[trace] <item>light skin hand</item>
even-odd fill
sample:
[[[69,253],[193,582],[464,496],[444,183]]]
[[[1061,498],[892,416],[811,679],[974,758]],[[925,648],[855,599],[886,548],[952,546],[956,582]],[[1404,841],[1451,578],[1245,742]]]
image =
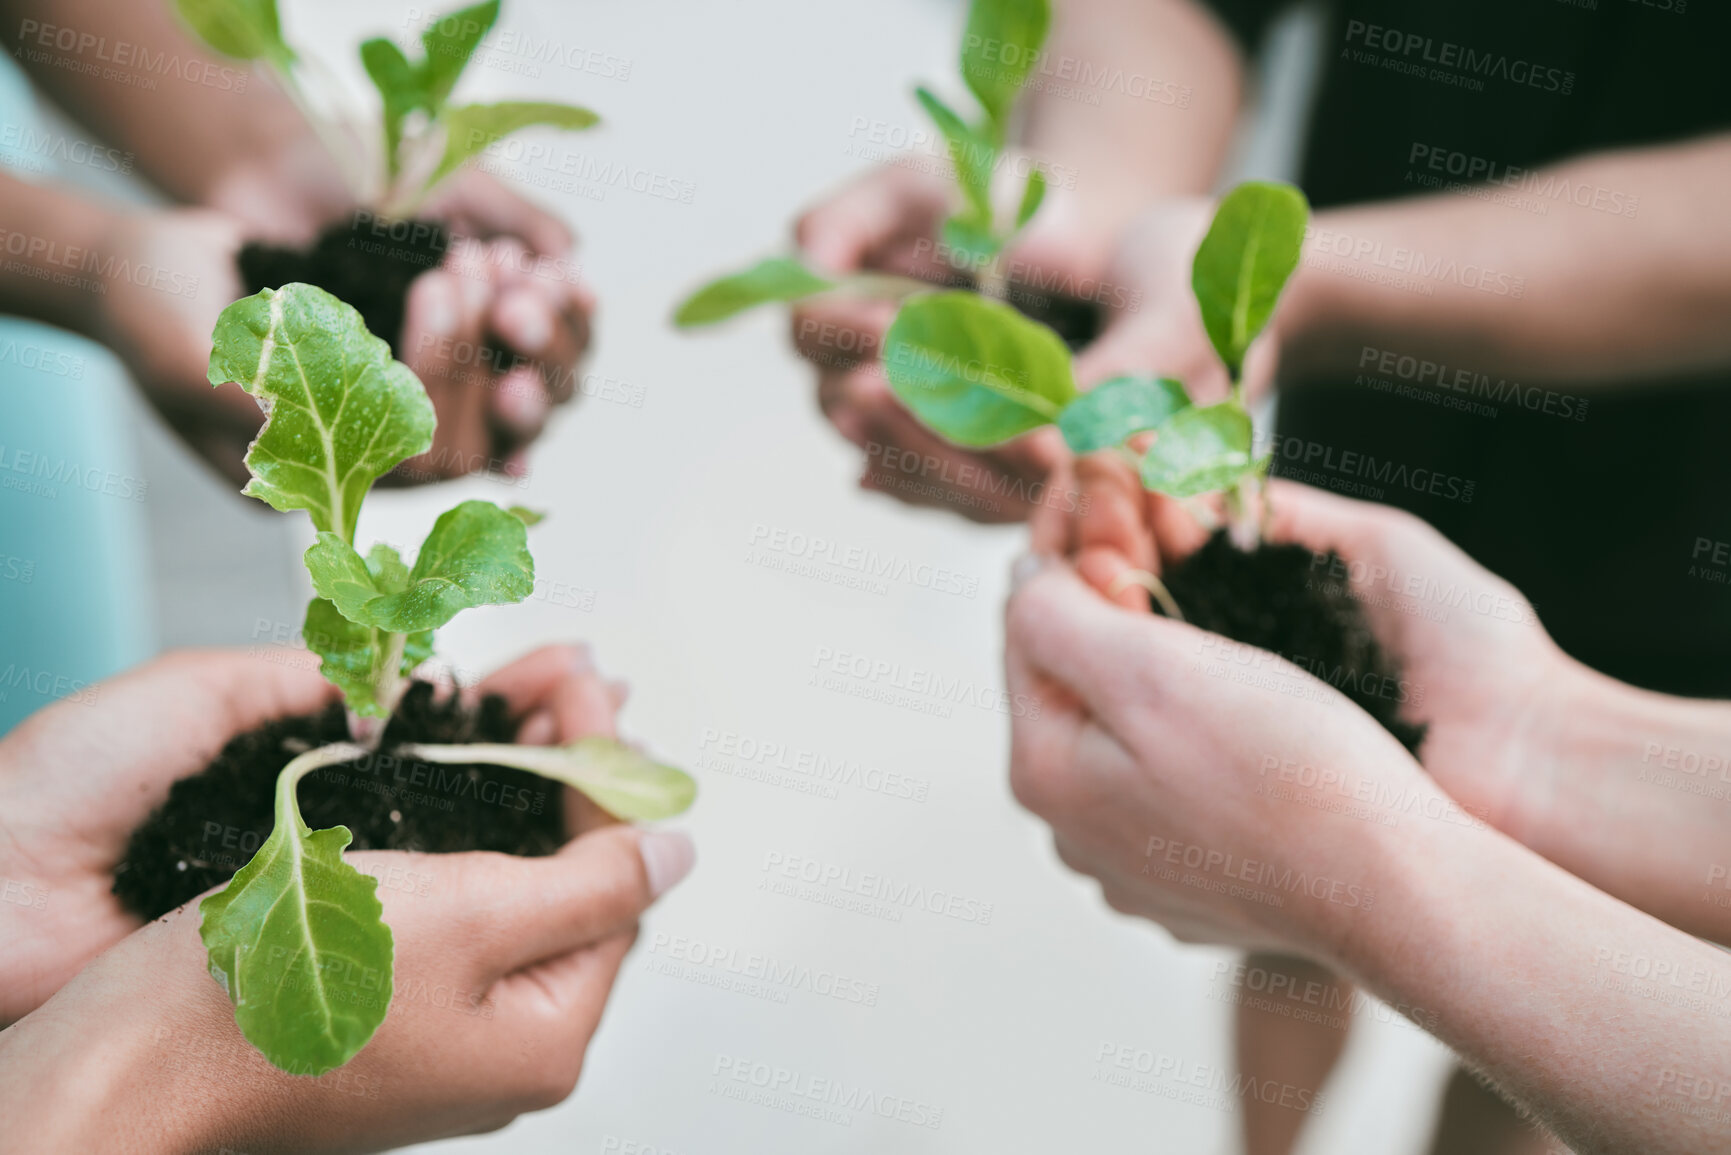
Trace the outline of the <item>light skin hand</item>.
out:
[[[0,876],[28,886],[31,898],[42,894],[41,908],[15,902],[0,903],[0,937],[9,945],[0,960],[0,1024],[12,1023],[41,1005],[94,958],[141,925],[111,894],[112,874],[132,831],[166,798],[173,781],[199,772],[229,739],[271,719],[315,712],[337,697],[309,660],[299,667],[223,651],[177,652],[85,691],[90,697],[41,710],[0,741]],[[531,745],[553,744],[592,734],[611,736],[622,691],[600,679],[582,647],[549,645],[492,674],[476,691],[500,693],[522,720],[518,741]],[[565,793],[569,830],[591,829],[611,820],[568,789]]]
[[[641,912],[692,865],[691,844],[682,836],[613,825],[578,837],[550,858],[519,858],[487,852],[437,856],[374,851],[345,856],[352,865],[383,880],[378,892],[395,945],[392,1005],[378,1032],[348,1065],[317,1078],[279,1072],[241,1038],[228,998],[207,972],[196,909],[191,904],[137,931],[96,960],[43,1007],[11,1028],[0,1042],[0,1107],[14,1136],[30,1136],[35,1151],[122,1150],[169,1155],[228,1147],[248,1151],[376,1151],[449,1136],[495,1130],[522,1113],[553,1106],[570,1095]],[[357,975],[350,993],[359,1000],[374,995],[377,979]]]
[[[1731,970],[1721,954],[1588,886],[1489,828],[1434,822],[1423,805],[1400,811],[1393,827],[1266,790],[1269,757],[1331,769],[1350,792],[1440,800],[1440,792],[1390,735],[1344,698],[1313,679],[1313,694],[1281,694],[1197,670],[1196,659],[1208,636],[1180,623],[1111,605],[1065,564],[1047,561],[1022,571],[1008,610],[1006,663],[1009,693],[1036,697],[1042,709],[1012,719],[1011,783],[1018,799],[1052,825],[1063,861],[1097,878],[1110,906],[1163,923],[1177,938],[1301,954],[1355,977],[1393,1005],[1424,1009],[1427,1026],[1582,1152],[1681,1153],[1712,1149],[1722,1129],[1690,1103],[1699,1088],[1731,1087],[1731,1011],[1724,1006]],[[1636,959],[1659,960],[1691,997],[1659,998],[1622,979]],[[1264,666],[1292,684],[1307,677],[1269,655]]]

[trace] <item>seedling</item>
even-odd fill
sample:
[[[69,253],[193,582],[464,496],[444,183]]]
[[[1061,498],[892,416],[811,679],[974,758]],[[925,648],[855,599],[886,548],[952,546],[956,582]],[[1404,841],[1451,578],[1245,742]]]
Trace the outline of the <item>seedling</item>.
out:
[[[898,398],[927,426],[950,441],[968,447],[991,447],[1048,424],[1055,424],[1074,453],[1114,450],[1132,456],[1145,488],[1183,499],[1223,491],[1234,522],[1234,540],[1248,549],[1260,536],[1250,512],[1267,505],[1257,499],[1270,459],[1252,457],[1252,422],[1244,404],[1242,370],[1246,353],[1271,316],[1286,281],[1297,266],[1309,209],[1301,192],[1289,185],[1247,182],[1224,197],[1193,261],[1192,287],[1208,337],[1229,372],[1233,388],[1228,399],[1205,407],[1193,404],[1183,384],[1170,378],[1123,376],[1080,394],[1073,380],[1069,353],[1053,331],[1000,303],[961,291],[916,295],[901,307],[884,340],[885,373]],[[1126,443],[1152,433],[1152,446],[1137,454]]]
[[[354,541],[361,506],[374,481],[403,460],[431,447],[435,413],[421,383],[365,326],[358,312],[317,287],[294,283],[233,302],[216,322],[208,376],[213,386],[236,382],[259,401],[267,420],[245,457],[251,479],[242,491],[282,511],[306,510],[318,535],[304,557],[317,596],[308,605],[303,638],[321,658],[321,671],[342,691],[358,741],[313,748],[292,758],[277,776],[273,832],[223,890],[202,900],[202,932],[212,974],[225,986],[244,1036],[280,1069],[315,1075],[347,1063],[365,1044],[383,1019],[391,997],[393,944],[372,879],[341,860],[352,833],[342,825],[313,832],[301,818],[295,787],[309,772],[367,757],[417,666],[432,655],[433,633],[466,607],[519,602],[532,592],[535,572],[526,533],[538,514],[465,500],[438,517],[410,566],[390,544],[374,543],[363,558]],[[592,736],[558,748],[497,744],[400,746],[392,753],[426,762],[512,766],[572,786],[621,820],[654,820],[684,811],[696,793],[692,779],[612,739]]]
[[[1046,193],[1045,175],[1031,166],[1015,214],[1007,220],[994,207],[990,187],[1007,139],[1014,103],[1046,37],[1050,22],[1049,0],[972,0],[960,54],[962,78],[983,111],[971,124],[924,85],[914,92],[945,140],[963,209],[946,220],[942,233],[953,262],[976,271],[982,293],[1002,298],[1008,286],[993,260],[1034,217]],[[675,312],[675,324],[686,329],[719,322],[760,304],[795,301],[835,289],[899,298],[928,287],[908,278],[862,273],[834,279],[816,273],[794,257],[774,257],[708,284],[687,298]]]
[[[526,127],[541,125],[576,131],[597,124],[597,114],[578,106],[549,102],[512,101],[484,104],[452,104],[449,98],[474,52],[499,17],[500,0],[487,0],[435,20],[422,34],[423,59],[413,61],[389,38],[369,38],[358,47],[361,59],[383,102],[381,125],[376,131],[350,111],[339,83],[310,56],[293,49],[282,37],[276,0],[174,0],[181,18],[214,52],[263,66],[297,105],[328,148],[357,198],[391,217],[409,217],[430,192],[486,146]],[[311,80],[322,100],[312,101],[303,80]]]

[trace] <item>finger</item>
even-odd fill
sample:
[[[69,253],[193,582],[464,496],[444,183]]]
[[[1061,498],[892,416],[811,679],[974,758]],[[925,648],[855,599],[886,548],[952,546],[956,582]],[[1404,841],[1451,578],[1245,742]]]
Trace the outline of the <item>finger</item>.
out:
[[[488,675],[474,688],[477,695],[495,694],[504,697],[515,717],[530,718],[539,713],[549,714],[564,681],[593,676],[596,668],[590,648],[581,642],[543,646]]]
[[[887,166],[870,173],[800,217],[795,226],[796,243],[815,264],[833,272],[852,272],[864,266],[871,255],[892,241],[913,232],[930,232],[946,210],[948,196],[946,186],[899,167]]]
[[[875,359],[881,349],[883,336],[897,312],[896,303],[887,300],[840,296],[816,298],[803,303],[792,313],[791,326],[794,348],[803,357],[821,366],[844,367]]]
[[[1270,539],[1277,542],[1299,544],[1319,553],[1333,550],[1346,558],[1374,553],[1378,537],[1390,528],[1394,511],[1375,503],[1359,501],[1294,482],[1275,480],[1269,484],[1269,499],[1273,507],[1270,522]]]
[[[569,228],[555,215],[526,198],[522,193],[488,174],[468,169],[428,201],[427,215],[462,226],[464,230],[483,240],[505,235],[519,237],[537,252],[550,255],[567,254],[575,247],[575,238]]]
[[[1136,571],[1159,572],[1152,530],[1144,518],[1147,504],[1140,478],[1128,463],[1110,454],[1091,454],[1078,459],[1075,468],[1076,480],[1086,500],[1086,510],[1078,517],[1075,530],[1076,564],[1078,572],[1103,595],[1127,609],[1148,611],[1147,591],[1124,581],[1125,576]]]
[[[408,296],[404,342],[409,366],[424,383],[438,418],[434,451],[405,463],[400,472],[409,480],[429,480],[463,475],[488,466],[492,445],[486,417],[489,377],[485,338],[485,317],[492,290],[491,282],[436,268],[415,279]]]
[[[1082,504],[1081,510],[1066,509],[1060,501],[1045,500],[1038,503],[1030,516],[1030,552],[1055,557],[1069,556],[1075,548],[1075,523],[1088,506]],[[1074,472],[1074,459],[1066,456],[1057,463],[1047,478],[1046,495],[1075,493],[1077,488]]]
[[[1148,522],[1152,531],[1156,554],[1163,572],[1187,558],[1209,541],[1210,533],[1180,500],[1150,491],[1147,495]]]
[[[579,1067],[590,1040],[600,1020],[618,972],[636,936],[633,930],[625,930],[573,951],[537,962],[503,977],[491,990],[501,1019],[519,1031],[552,1032],[551,1048],[565,1066]]]
[[[501,858],[495,871],[488,871],[486,903],[492,908],[483,917],[492,930],[483,966],[496,976],[575,950],[630,927],[650,904],[688,874],[695,860],[695,850],[686,834],[668,831],[642,831],[627,825],[612,825],[572,840],[556,854],[540,858]]]

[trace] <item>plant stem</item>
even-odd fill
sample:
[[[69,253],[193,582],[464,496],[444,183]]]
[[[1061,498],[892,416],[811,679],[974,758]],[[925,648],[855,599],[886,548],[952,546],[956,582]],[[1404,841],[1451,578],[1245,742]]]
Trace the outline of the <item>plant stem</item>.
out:
[[[346,131],[348,126],[340,115],[328,116],[314,108],[295,75],[293,65],[271,60],[266,63],[280,87],[300,112],[333,159],[350,193],[359,201],[368,200],[369,192],[365,158],[358,154],[355,139]],[[336,91],[336,84],[327,72],[323,75],[332,92]]]
[[[279,828],[292,819],[303,833],[309,829],[300,815],[296,793],[297,784],[306,774],[321,768],[355,760],[368,754],[367,749],[352,743],[335,743],[313,749],[294,758],[280,772],[276,788],[275,807],[275,820]]]
[[[561,778],[563,769],[569,762],[569,757],[559,747],[536,747],[502,743],[445,744],[417,744],[402,745],[401,753],[408,757],[443,764],[486,764],[512,767],[556,779]]]
[[[1114,596],[1124,588],[1132,584],[1140,586],[1148,591],[1159,605],[1164,615],[1169,618],[1181,622],[1186,620],[1180,608],[1168,589],[1158,576],[1149,571],[1137,569],[1125,572],[1114,583],[1111,592]]]

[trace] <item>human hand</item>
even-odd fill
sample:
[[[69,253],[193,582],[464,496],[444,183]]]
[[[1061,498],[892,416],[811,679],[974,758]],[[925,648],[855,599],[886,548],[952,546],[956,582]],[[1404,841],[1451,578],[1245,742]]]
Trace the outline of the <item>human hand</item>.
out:
[[[969,450],[950,444],[917,422],[890,390],[879,359],[883,337],[898,308],[893,300],[836,293],[810,299],[795,308],[792,324],[795,347],[818,368],[818,404],[841,434],[867,452],[860,485],[915,505],[948,508],[973,520],[989,523],[1019,521],[1050,500],[1045,478],[1066,453],[1057,431],[1046,428],[991,450]],[[946,285],[969,284],[971,273],[952,266],[940,240],[943,221],[953,207],[954,187],[945,175],[890,163],[872,171],[802,216],[796,227],[797,242],[815,266],[834,273],[878,272]],[[997,261],[1009,281],[1076,287],[1099,296],[1099,275],[1109,250],[1086,231],[1088,215],[1070,190],[1054,186],[1029,230]]]
[[[134,829],[165,799],[174,781],[201,771],[228,740],[268,720],[318,711],[337,693],[316,671],[221,650],[173,653],[40,711],[0,741],[0,877],[32,901],[0,902],[0,1026],[37,1008],[91,960],[141,925],[112,895],[113,871]],[[557,744],[590,734],[611,735],[623,691],[601,680],[582,647],[551,646],[535,651],[484,680],[474,692],[502,694],[521,721],[517,741],[527,745]],[[574,791],[566,791],[567,828],[577,832],[610,820]]]
[[[192,904],[138,930],[98,958],[40,1009],[0,1035],[0,1108],[11,1136],[40,1151],[124,1150],[165,1155],[214,1150],[371,1151],[502,1127],[519,1114],[552,1106],[570,1095],[641,911],[689,870],[693,853],[685,836],[615,825],[579,836],[555,855],[353,853],[345,860],[374,877],[432,879],[429,891],[381,885],[378,892],[395,945],[392,1006],[372,1040],[346,1066],[313,1079],[274,1069],[238,1032],[232,1006],[209,972]],[[351,985],[347,997],[375,997],[377,976],[332,974],[324,982]]]
[[[1041,705],[1012,719],[1011,785],[1019,802],[1052,825],[1058,854],[1067,865],[1100,880],[1105,901],[1115,909],[1161,922],[1181,941],[1217,943],[1334,961],[1340,936],[1374,904],[1377,881],[1398,830],[1333,810],[1299,805],[1267,786],[1270,761],[1324,767],[1350,790],[1424,799],[1440,794],[1394,738],[1339,693],[1269,654],[1262,666],[1305,694],[1275,694],[1255,684],[1205,675],[1200,663],[1221,640],[1185,624],[1112,605],[1065,564],[1035,555],[1023,563],[1007,612],[1007,691]]]
[[[1549,638],[1526,599],[1508,583],[1485,570],[1430,526],[1408,513],[1276,479],[1268,487],[1270,542],[1300,545],[1312,553],[1311,580],[1344,588],[1357,602],[1379,643],[1414,688],[1403,713],[1427,728],[1419,755],[1425,769],[1465,811],[1532,845],[1559,792],[1561,737],[1589,676]],[[1207,531],[1181,502],[1144,490],[1126,463],[1100,453],[1076,461],[1074,484],[1085,500],[1073,518],[1044,518],[1036,548],[1070,555],[1085,580],[1118,604],[1147,612],[1147,594],[1124,576],[1136,569],[1159,573],[1185,558],[1206,540]]]

